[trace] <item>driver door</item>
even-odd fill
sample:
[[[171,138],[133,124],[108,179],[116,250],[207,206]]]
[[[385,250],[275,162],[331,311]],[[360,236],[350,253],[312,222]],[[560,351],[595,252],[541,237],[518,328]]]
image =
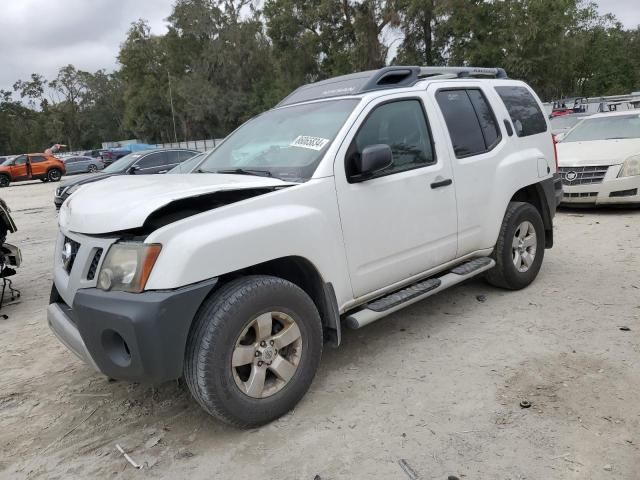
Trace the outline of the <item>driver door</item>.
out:
[[[447,152],[433,141],[432,128],[440,128],[437,124],[430,125],[427,118],[436,118],[433,105],[428,105],[426,96],[407,98],[390,96],[369,103],[362,113],[357,131],[352,130],[341,146],[334,167],[336,186],[347,259],[354,296],[357,298],[410,278],[454,259],[457,251],[457,215],[455,191],[452,182],[452,170]],[[389,144],[393,155],[393,164],[364,181],[356,181],[349,175],[352,155],[359,155],[367,145]]]
[[[27,163],[28,159],[26,155],[21,155],[13,160],[10,167],[12,180],[14,181],[25,180],[29,178],[29,173],[27,167]]]

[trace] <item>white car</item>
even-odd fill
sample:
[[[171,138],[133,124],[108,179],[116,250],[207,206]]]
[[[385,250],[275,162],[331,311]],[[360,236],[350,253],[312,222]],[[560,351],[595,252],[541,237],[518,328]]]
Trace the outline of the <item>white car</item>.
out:
[[[539,99],[525,83],[508,79],[502,69],[397,66],[335,78],[300,87],[274,108],[245,123],[227,138],[189,175],[126,175],[87,185],[66,200],[61,208],[48,322],[62,343],[97,370],[112,378],[153,383],[184,377],[195,399],[207,412],[235,426],[250,427],[270,422],[293,408],[309,388],[319,364],[324,344],[339,347],[342,327],[359,328],[481,273],[494,285],[513,290],[524,288],[537,277],[546,249],[553,245],[553,218],[561,193],[551,133]]]
[[[640,110],[598,114],[585,118],[575,127],[567,133],[557,145],[559,168],[564,190],[562,204],[602,205],[613,204],[633,204],[640,203]]]

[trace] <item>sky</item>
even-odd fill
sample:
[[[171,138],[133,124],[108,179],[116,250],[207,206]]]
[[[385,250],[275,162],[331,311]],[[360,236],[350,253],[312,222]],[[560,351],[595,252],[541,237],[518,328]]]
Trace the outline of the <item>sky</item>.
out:
[[[17,79],[28,79],[31,73],[37,72],[49,79],[54,78],[59,68],[70,63],[80,69],[93,72],[99,69],[110,71],[116,68],[119,48],[131,23],[141,18],[148,20],[153,33],[162,35],[166,30],[165,19],[169,16],[174,0],[0,0],[0,88],[9,90]],[[613,12],[626,27],[633,28],[640,24],[640,0],[598,0],[601,13]]]

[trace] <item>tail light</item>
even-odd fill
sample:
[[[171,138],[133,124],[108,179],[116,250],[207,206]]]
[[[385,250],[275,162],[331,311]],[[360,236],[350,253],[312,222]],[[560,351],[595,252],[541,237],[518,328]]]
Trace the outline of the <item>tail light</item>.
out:
[[[552,134],[552,138],[554,153],[555,164],[556,168],[556,172],[560,171],[559,170],[558,158],[557,147],[557,142],[556,135]]]

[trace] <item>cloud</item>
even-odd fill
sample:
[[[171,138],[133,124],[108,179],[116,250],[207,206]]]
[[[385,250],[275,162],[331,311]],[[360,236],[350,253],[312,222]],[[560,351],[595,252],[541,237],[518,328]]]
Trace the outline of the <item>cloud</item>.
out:
[[[81,70],[94,71],[100,69],[113,70],[116,66],[119,47],[124,39],[131,23],[141,18],[149,20],[153,33],[161,34],[166,31],[165,19],[170,15],[174,0],[20,0],[8,2],[3,0],[0,18],[0,89],[10,89],[16,80],[29,78],[31,73],[39,73],[50,79],[54,78],[60,67],[71,63]]]
[[[60,67],[71,63],[81,70],[94,71],[99,69],[114,70],[117,65],[117,54],[131,23],[142,17],[150,21],[152,32],[159,34],[166,32],[165,18],[170,15],[174,0],[0,0],[0,89],[10,89],[15,81],[29,78],[31,73],[39,73],[50,79],[54,78]],[[627,28],[636,28],[640,23],[640,9],[637,0],[599,0],[600,13],[613,12]]]

